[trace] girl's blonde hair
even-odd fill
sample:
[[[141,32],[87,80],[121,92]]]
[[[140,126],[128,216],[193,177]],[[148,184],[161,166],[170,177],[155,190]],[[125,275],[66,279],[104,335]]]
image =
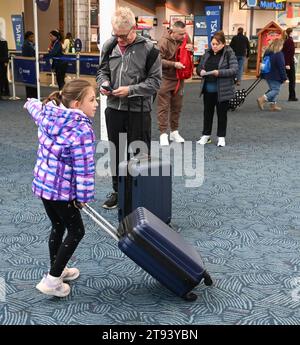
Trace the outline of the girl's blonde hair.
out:
[[[61,103],[67,108],[69,108],[72,101],[82,101],[85,96],[86,96],[87,92],[90,87],[94,88],[93,87],[90,82],[87,81],[82,79],[77,79],[67,82],[61,91],[57,91],[50,94],[43,102],[44,105],[50,101],[54,101],[58,107]]]
[[[278,38],[273,40],[272,40],[269,45],[268,48],[269,51],[276,53],[280,52],[282,50],[284,41],[283,40],[283,39]]]
[[[129,29],[135,26],[136,25],[136,21],[135,16],[131,9],[127,7],[120,7],[118,8],[117,8],[112,18],[111,22],[113,27],[117,29],[123,28],[127,28]]]

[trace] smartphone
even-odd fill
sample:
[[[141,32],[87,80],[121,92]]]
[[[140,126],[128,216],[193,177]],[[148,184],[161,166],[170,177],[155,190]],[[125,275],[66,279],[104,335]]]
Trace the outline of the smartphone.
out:
[[[100,87],[107,91],[111,92],[115,90],[109,85],[103,85]]]

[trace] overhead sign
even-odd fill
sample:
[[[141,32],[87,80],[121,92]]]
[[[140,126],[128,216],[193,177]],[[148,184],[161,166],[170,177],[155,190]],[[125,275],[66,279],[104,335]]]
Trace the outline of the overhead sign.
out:
[[[253,7],[257,6],[257,0],[247,0],[247,4],[249,7]]]
[[[47,11],[51,3],[51,0],[36,0],[37,5],[40,10],[43,11]]]
[[[239,8],[242,10],[248,10],[252,9],[257,10],[264,10],[281,11],[285,11],[286,9],[286,1],[266,0],[240,0],[239,4]]]

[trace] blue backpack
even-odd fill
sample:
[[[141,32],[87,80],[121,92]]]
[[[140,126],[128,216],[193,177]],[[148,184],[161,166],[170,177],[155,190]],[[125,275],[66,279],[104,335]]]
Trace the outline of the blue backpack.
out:
[[[261,73],[265,74],[270,72],[271,70],[271,60],[270,55],[265,55],[263,58],[261,65]]]

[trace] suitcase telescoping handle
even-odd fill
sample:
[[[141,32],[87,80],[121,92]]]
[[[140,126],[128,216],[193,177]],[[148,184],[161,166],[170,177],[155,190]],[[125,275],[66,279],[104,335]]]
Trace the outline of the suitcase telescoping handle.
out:
[[[82,209],[82,211],[86,214],[97,224],[112,237],[117,241],[119,241],[119,237],[117,229],[110,224],[107,220],[98,213],[91,207],[87,204]]]

